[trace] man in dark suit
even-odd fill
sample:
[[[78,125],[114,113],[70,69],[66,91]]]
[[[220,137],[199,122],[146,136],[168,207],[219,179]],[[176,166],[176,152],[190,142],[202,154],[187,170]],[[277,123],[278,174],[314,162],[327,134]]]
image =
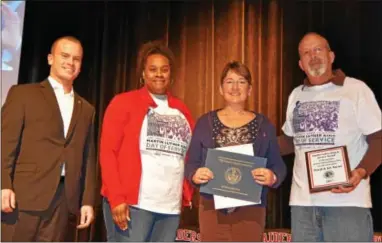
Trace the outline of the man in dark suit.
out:
[[[94,219],[94,212],[93,208],[96,192],[96,164],[93,135],[94,109],[88,102],[73,91],[73,82],[80,72],[83,54],[82,46],[79,40],[70,36],[58,38],[52,45],[51,52],[48,56],[48,62],[51,67],[49,77],[41,83],[12,86],[2,109],[1,144],[1,161],[2,237],[2,241],[63,241],[67,230],[69,214],[80,215],[80,222],[77,228],[87,228]]]

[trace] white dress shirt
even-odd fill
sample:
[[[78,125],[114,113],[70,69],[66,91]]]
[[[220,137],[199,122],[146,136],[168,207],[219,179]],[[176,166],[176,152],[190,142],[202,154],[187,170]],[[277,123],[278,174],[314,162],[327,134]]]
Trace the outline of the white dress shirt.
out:
[[[64,131],[64,136],[66,137],[68,132],[72,116],[74,104],[74,93],[73,89],[68,93],[65,94],[64,89],[62,84],[61,84],[50,76],[49,75],[48,79],[54,91],[59,107],[63,123]],[[61,176],[65,176],[65,163],[63,163],[62,169]]]

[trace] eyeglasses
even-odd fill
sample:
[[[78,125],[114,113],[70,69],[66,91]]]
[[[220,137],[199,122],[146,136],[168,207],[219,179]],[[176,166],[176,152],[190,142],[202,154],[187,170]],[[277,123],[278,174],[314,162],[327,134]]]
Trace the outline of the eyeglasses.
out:
[[[318,55],[322,53],[325,49],[329,51],[331,50],[327,47],[319,46],[308,50],[303,50],[301,56],[304,57],[309,56],[315,54],[313,55]]]
[[[236,80],[231,79],[227,79],[223,81],[223,84],[228,86],[232,86],[236,84],[236,85],[240,86],[244,86],[248,84],[248,81],[244,79]]]

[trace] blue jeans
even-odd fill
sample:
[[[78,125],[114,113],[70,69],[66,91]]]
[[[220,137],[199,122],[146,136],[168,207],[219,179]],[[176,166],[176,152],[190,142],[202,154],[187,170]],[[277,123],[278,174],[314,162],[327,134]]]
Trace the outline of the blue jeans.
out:
[[[354,241],[363,242],[373,242],[373,223],[370,209],[357,207],[327,207],[291,206],[292,232],[292,241],[316,242],[321,241],[326,241],[333,242],[337,241],[348,242]]]
[[[107,236],[107,241],[110,242],[116,242],[116,238],[115,233],[116,235],[115,225],[112,216],[110,205],[107,199],[105,198],[103,198],[103,213],[106,230]]]
[[[121,230],[113,221],[108,201],[105,198],[103,202],[104,217],[107,233],[107,241],[122,242],[174,242],[176,238],[176,234],[180,220],[180,215],[173,215],[156,213],[133,207],[130,207],[130,219],[127,230]]]

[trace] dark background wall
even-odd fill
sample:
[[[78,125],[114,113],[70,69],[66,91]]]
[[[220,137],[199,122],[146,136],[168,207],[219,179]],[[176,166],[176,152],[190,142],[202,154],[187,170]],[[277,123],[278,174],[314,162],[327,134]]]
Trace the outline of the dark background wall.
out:
[[[176,79],[172,89],[173,93],[184,100],[190,108],[195,119],[207,111],[221,107],[223,103],[218,91],[220,73],[225,63],[234,59],[243,61],[250,67],[254,80],[254,94],[248,102],[248,108],[261,112],[268,116],[278,129],[278,133],[285,119],[285,113],[288,96],[292,89],[301,83],[304,75],[298,67],[297,45],[304,33],[311,31],[318,32],[326,36],[336,55],[335,66],[342,69],[346,74],[363,80],[372,88],[381,108],[382,104],[381,84],[382,76],[382,1],[345,0],[341,1],[285,0],[218,0],[187,1],[128,1],[124,2],[110,1],[39,1],[26,3],[26,9],[19,83],[39,82],[48,76],[49,70],[46,58],[53,40],[64,35],[74,35],[82,41],[85,50],[82,72],[75,83],[75,90],[86,98],[97,108],[97,140],[104,111],[108,103],[115,94],[136,88],[140,85],[135,73],[137,52],[140,45],[149,40],[163,40],[174,52],[177,58],[178,70]],[[288,177],[280,188],[271,192],[269,197],[267,228],[290,228],[290,215],[288,203],[293,163],[293,156],[284,157],[289,169]],[[382,200],[381,195],[382,179],[382,170],[380,167],[372,177],[373,217],[376,231],[382,231]],[[83,236],[96,241],[104,240],[104,233],[101,206],[97,204],[97,220],[90,231],[78,232],[73,231],[71,237]],[[197,227],[197,208],[183,212],[182,227]],[[199,198],[195,196],[195,204]]]

